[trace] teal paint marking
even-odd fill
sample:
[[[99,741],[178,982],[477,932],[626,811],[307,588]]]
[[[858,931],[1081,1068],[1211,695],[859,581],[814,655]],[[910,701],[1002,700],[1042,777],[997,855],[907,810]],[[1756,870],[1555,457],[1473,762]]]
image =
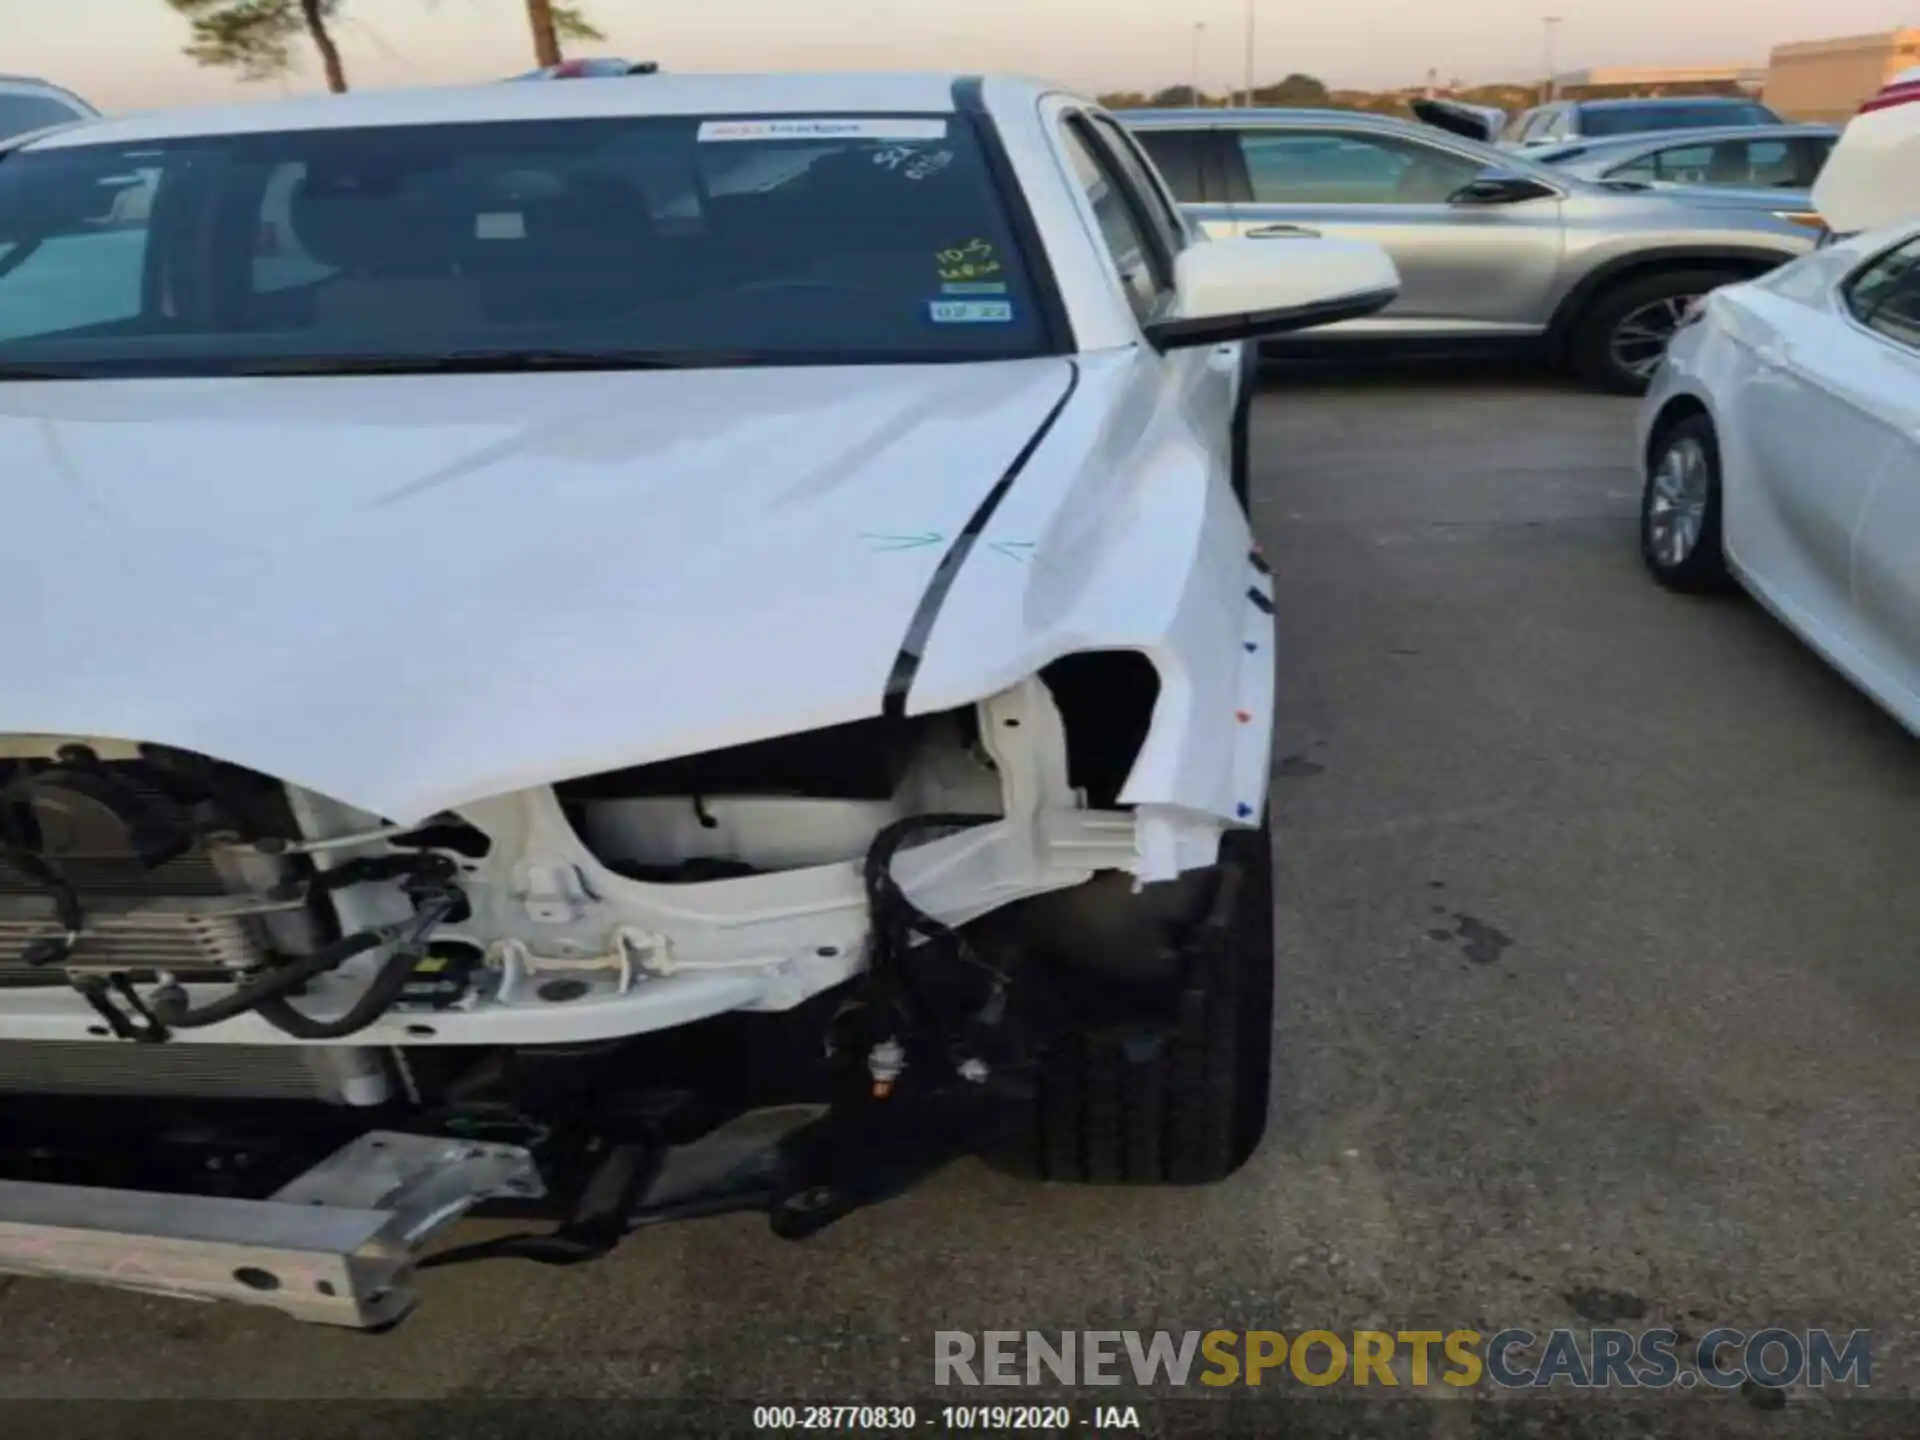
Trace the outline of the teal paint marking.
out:
[[[1032,559],[1032,553],[1036,547],[1036,542],[995,541],[989,543],[988,548],[1008,558],[1024,563]]]
[[[945,537],[934,532],[912,535],[878,534],[862,532],[860,538],[867,542],[867,549],[876,552],[887,552],[923,548],[941,543]]]

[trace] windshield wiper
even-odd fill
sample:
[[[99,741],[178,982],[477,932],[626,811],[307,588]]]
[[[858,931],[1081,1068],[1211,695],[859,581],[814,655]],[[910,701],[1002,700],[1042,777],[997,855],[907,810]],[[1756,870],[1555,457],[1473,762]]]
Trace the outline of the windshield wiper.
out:
[[[516,350],[456,351],[435,354],[290,357],[240,363],[230,373],[249,375],[338,375],[416,373],[505,373],[548,370],[562,371],[675,370],[763,364],[773,357],[750,352],[520,349]]]

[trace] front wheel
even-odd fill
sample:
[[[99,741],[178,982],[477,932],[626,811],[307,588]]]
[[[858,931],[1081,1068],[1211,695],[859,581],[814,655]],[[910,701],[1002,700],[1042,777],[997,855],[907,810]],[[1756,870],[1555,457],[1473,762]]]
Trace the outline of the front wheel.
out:
[[[1603,291],[1577,326],[1572,337],[1569,359],[1576,374],[1595,387],[1621,394],[1643,394],[1658,369],[1673,335],[1691,305],[1715,288],[1745,278],[1739,271],[1702,268],[1664,271],[1623,281]]]
[[[1226,1178],[1248,1159],[1265,1131],[1271,1070],[1275,962],[1272,859],[1267,828],[1225,835],[1218,865],[1132,896],[1127,876],[1105,877],[1064,896],[1057,914],[1079,919],[1057,928],[1050,917],[1028,929],[1028,941],[1052,957],[1078,1021],[1060,1034],[1042,1057],[1030,1111],[1001,1163],[1021,1174],[1052,1180],[1116,1184],[1202,1184]],[[1167,946],[1140,943],[1155,932],[1167,936]],[[1131,905],[1141,907],[1128,922],[1119,915]]]
[[[1676,591],[1699,593],[1727,589],[1731,583],[1722,545],[1722,492],[1717,438],[1710,418],[1695,413],[1662,430],[1649,450],[1641,509],[1641,545],[1644,562],[1657,582]]]

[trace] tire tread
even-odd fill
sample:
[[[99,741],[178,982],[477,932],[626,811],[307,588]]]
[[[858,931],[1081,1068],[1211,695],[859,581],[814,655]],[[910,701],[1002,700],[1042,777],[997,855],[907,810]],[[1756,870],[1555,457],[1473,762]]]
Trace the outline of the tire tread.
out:
[[[1032,1153],[1005,1157],[1010,1168],[1051,1180],[1101,1184],[1205,1184],[1225,1178],[1247,1160],[1265,1127],[1272,1041],[1273,936],[1271,851],[1265,830],[1232,833],[1222,847],[1238,869],[1222,867],[1219,902],[1233,906],[1225,943],[1194,948],[1171,1024],[1156,1032],[1107,1028],[1071,1033],[1058,1040],[1041,1064],[1033,1110]]]

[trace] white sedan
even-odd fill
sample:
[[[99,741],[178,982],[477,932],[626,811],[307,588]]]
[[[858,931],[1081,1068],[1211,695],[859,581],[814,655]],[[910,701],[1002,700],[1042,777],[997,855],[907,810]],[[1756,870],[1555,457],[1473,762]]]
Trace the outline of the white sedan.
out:
[[[1273,964],[1265,818],[1273,687],[1273,586],[1245,514],[1244,341],[1379,310],[1398,286],[1384,250],[1338,239],[1206,240],[1194,232],[1129,134],[1085,98],[1022,81],[919,75],[662,76],[366,94],[103,121],[20,143],[0,171],[0,448],[10,496],[0,588],[0,1053],[0,1128],[66,1094],[54,1150],[120,1142],[162,1097],[216,1138],[235,1101],[295,1095],[340,1115],[406,1116],[405,1144],[372,1128],[278,1194],[317,1209],[200,1213],[186,1196],[127,1197],[78,1244],[46,1218],[99,1215],[87,1193],[0,1192],[0,1268],[107,1279],[86,1255],[160,1254],[141,1282],[361,1327],[403,1309],[408,1256],[360,1257],[325,1213],[362,1148],[422,1155],[439,1219],[488,1194],[547,1192],[576,1257],[646,1219],[731,1203],[802,1235],[968,1149],[999,1148],[1055,1180],[1215,1181],[1243,1162],[1265,1124]],[[664,1160],[768,1109],[788,1128],[756,1163]],[[508,1147],[442,1162],[451,1111],[482,1108]],[[279,1252],[200,1254],[201,1237],[271,1231]],[[675,1190],[697,1174],[761,1176],[716,1199]],[[152,201],[110,227],[114,197],[137,180]]]
[[[1643,412],[1642,550],[1655,578],[1675,589],[1704,591],[1736,580],[1913,731],[1920,733],[1920,353],[1920,223],[1860,235],[1756,281],[1714,292],[1677,337]]]
[[[1641,411],[1638,449],[1644,465],[1641,550],[1656,580],[1676,590],[1702,591],[1739,583],[1908,728],[1920,735],[1920,217],[1909,155],[1920,127],[1920,104],[1873,103],[1851,123],[1814,198],[1822,216],[1847,237],[1762,278],[1712,292],[1683,322]]]

